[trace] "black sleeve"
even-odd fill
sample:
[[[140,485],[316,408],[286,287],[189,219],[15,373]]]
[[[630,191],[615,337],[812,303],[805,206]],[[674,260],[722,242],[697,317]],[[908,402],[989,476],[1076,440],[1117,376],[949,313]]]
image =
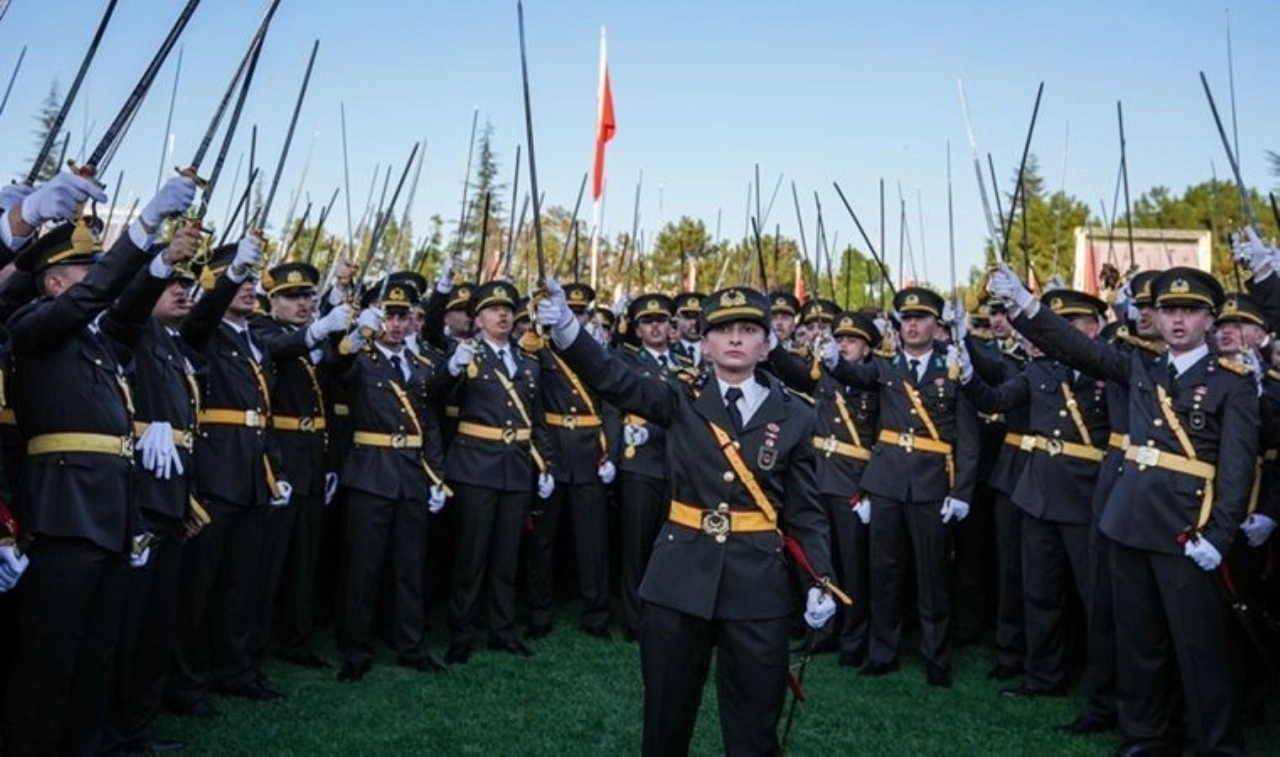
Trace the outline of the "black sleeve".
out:
[[[830,534],[828,516],[819,496],[817,482],[817,452],[810,443],[797,445],[795,453],[787,466],[785,486],[786,495],[785,506],[782,511],[783,532],[798,542],[815,572],[818,576],[834,577],[830,552]],[[810,428],[803,431],[802,438],[807,439],[813,434],[813,415],[809,413],[806,423]],[[854,587],[841,587],[847,591]]]
[[[1092,340],[1047,307],[1041,306],[1033,319],[1021,313],[1014,320],[1015,328],[1049,356],[1085,374],[1101,379],[1114,381],[1127,386],[1129,382],[1130,361],[1127,354],[1099,341]]]
[[[769,352],[769,362],[773,367],[779,379],[790,388],[807,394],[812,393],[817,386],[821,375],[821,365],[817,378],[812,375],[812,364],[803,357],[787,349],[780,344]]]
[[[233,301],[243,282],[234,282],[224,272],[217,280],[213,290],[206,292],[199,298],[182,324],[180,332],[184,341],[195,350],[203,352],[216,333],[229,305]]]
[[[575,341],[560,353],[567,363],[589,388],[624,412],[634,413],[659,426],[668,427],[675,417],[678,400],[676,392],[684,389],[654,376],[644,375],[630,368],[621,360],[596,342],[584,329],[580,329]]]
[[[136,273],[133,279],[121,295],[105,313],[100,323],[103,331],[129,349],[133,349],[143,334],[150,320],[153,307],[170,283],[171,279],[153,276],[147,266]]]
[[[1009,380],[997,386],[991,386],[979,375],[975,375],[972,380],[962,386],[962,391],[978,411],[989,414],[1004,413],[1027,404],[1030,400],[1030,387],[1025,375],[1020,373]]]
[[[440,350],[448,350],[447,340],[444,333],[444,316],[449,295],[442,294],[433,285],[424,307],[424,323],[420,337],[426,339],[428,343]]]
[[[957,398],[956,414],[957,434],[955,453],[956,477],[951,496],[972,505],[977,479],[979,455],[981,444],[981,429],[974,406],[963,392]]]
[[[1251,278],[1245,282],[1246,289],[1256,301],[1263,313],[1269,331],[1280,326],[1280,274],[1274,273],[1260,281]]]
[[[275,324],[267,323],[265,319],[259,319],[249,325],[255,341],[273,361],[280,362],[289,360],[307,355],[311,350],[306,341],[306,328],[290,329],[280,327]]]
[[[879,370],[874,358],[866,362],[855,363],[842,359],[838,361],[835,367],[829,371],[836,380],[843,384],[863,389],[874,389],[878,387],[879,379]]]
[[[1009,375],[1011,367],[1003,357],[999,347],[993,344],[974,339],[972,335],[966,335],[965,344],[976,372],[981,379],[989,384],[998,385],[1009,379]]]

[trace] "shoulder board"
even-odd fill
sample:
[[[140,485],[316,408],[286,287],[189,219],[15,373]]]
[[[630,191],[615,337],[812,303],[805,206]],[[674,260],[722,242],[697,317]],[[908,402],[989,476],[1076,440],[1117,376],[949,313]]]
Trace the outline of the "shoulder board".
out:
[[[889,360],[893,360],[897,355],[897,350],[877,350],[872,353],[876,356]]]
[[[788,347],[787,351],[795,355],[806,358],[811,354],[807,347]]]
[[[783,389],[788,395],[796,397],[807,403],[809,405],[816,405],[816,399],[807,394],[796,391],[787,387]]]
[[[1161,355],[1167,353],[1167,347],[1161,342],[1154,342],[1127,333],[1123,335],[1117,334],[1118,339],[1129,345],[1157,355]]]
[[[1275,380],[1280,380],[1280,370],[1274,369],[1275,368],[1267,370],[1266,377]]]
[[[518,347],[517,352],[522,359],[537,361],[539,355],[535,352],[530,352],[522,347]]]
[[[638,353],[640,348],[633,344],[628,343],[624,343],[621,347],[622,351],[633,353],[633,354]]]
[[[1217,361],[1221,367],[1238,375],[1243,376],[1247,376],[1251,374],[1250,368],[1228,357],[1219,357]]]
[[[690,384],[695,384],[701,386],[702,382],[699,380],[701,376],[699,372],[690,368],[678,367],[669,373],[671,373],[683,381]]]

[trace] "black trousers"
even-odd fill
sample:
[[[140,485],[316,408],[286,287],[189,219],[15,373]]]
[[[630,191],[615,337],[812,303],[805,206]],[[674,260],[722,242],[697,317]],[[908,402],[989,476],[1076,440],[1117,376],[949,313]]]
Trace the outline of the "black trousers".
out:
[[[789,618],[737,620],[701,619],[673,609],[649,603],[643,607],[640,639],[644,697],[642,754],[657,757],[677,757],[688,754],[714,645],[716,649],[716,684],[724,751],[727,756],[780,754],[777,726],[784,704],[787,687]]]
[[[1024,617],[1022,542],[1022,523],[1025,516],[1006,494],[993,490],[997,562],[997,592],[995,638],[997,664],[1004,667],[1016,667],[1023,664],[1026,653],[1026,639]]]
[[[1168,742],[1180,679],[1191,736],[1198,754],[1244,755],[1242,734],[1236,705],[1237,689],[1231,661],[1225,596],[1215,574],[1201,570],[1189,557],[1132,549],[1113,542],[1111,552],[1117,635],[1117,700],[1120,731],[1127,742],[1182,747]]]
[[[20,644],[10,683],[4,746],[6,754],[22,757],[29,755],[96,755],[102,741],[107,719],[110,680],[122,614],[128,563],[123,555],[105,550],[88,541],[73,539],[37,538],[28,549],[30,563],[20,583],[21,621]]]
[[[394,587],[393,646],[402,660],[422,657],[425,622],[422,592],[423,550],[427,535],[427,502],[420,500],[390,500],[352,489],[348,502],[348,567],[343,650],[346,661],[357,663],[371,659],[373,652],[372,618],[379,587],[380,574],[390,545]]]
[[[951,586],[949,534],[940,514],[941,502],[904,503],[873,496],[871,521],[869,525],[870,559],[871,639],[869,659],[874,662],[888,663],[897,659],[903,630],[902,612],[904,576],[908,555],[913,555],[917,584],[918,615],[921,627],[921,653],[926,663],[948,670],[950,658]]]
[[[1051,522],[1027,516],[1022,523],[1022,554],[1025,604],[1027,653],[1024,668],[1026,686],[1036,690],[1064,690],[1068,682],[1064,613],[1068,603],[1068,593],[1074,588],[1087,606],[1088,590],[1087,559],[1089,526],[1085,524],[1068,524]]]
[[[641,623],[642,601],[639,596],[639,590],[655,541],[669,510],[667,482],[623,472],[619,480],[621,531],[621,593],[626,629],[638,634]]]
[[[213,682],[223,686],[238,687],[251,683],[256,676],[251,653],[251,645],[258,625],[255,616],[260,611],[261,558],[264,530],[268,514],[266,506],[242,506],[209,497],[203,504],[212,521],[184,547],[182,558],[182,592],[179,617],[179,642],[169,690],[170,696],[184,703],[204,697]]]
[[[823,502],[826,508],[832,540],[833,552],[832,556],[839,586],[855,600],[852,607],[839,606],[840,616],[836,625],[839,635],[840,651],[852,654],[865,654],[867,650],[869,622],[869,525],[864,525],[851,508],[848,497],[823,495]]]
[[[292,535],[289,541],[277,595],[275,618],[275,637],[283,649],[296,652],[307,651],[313,630],[315,618],[315,599],[317,595],[317,568],[325,513],[324,496],[321,492],[303,497],[295,497],[288,508],[295,511]]]
[[[577,565],[577,585],[582,605],[578,623],[585,628],[607,627],[609,618],[608,565],[608,501],[606,488],[597,477],[587,482],[571,484],[557,481],[555,490],[541,515],[535,521],[527,568],[528,580],[528,598],[533,625],[547,625],[551,622],[553,605],[555,544],[562,516],[567,509],[571,522]]]
[[[995,573],[995,561],[992,554],[992,543],[994,528],[994,491],[985,486],[977,486],[969,514],[965,519],[951,526],[953,556],[950,571],[953,585],[951,634],[956,644],[975,644],[981,641],[986,622],[988,602],[996,589],[996,583],[987,580]]]
[[[274,616],[279,590],[295,528],[299,518],[299,504],[291,499],[287,506],[269,508],[263,530],[257,603],[257,609],[251,651],[256,664],[265,657],[271,644]]]
[[[153,543],[148,561],[144,567],[130,569],[127,573],[121,629],[114,668],[106,742],[112,746],[119,746],[143,735],[160,711],[178,635],[178,615],[181,587],[181,563],[184,535],[181,521],[148,517],[150,530],[160,538]]]
[[[532,492],[511,492],[453,483],[457,537],[450,608],[452,639],[455,644],[469,645],[474,641],[481,594],[487,592],[487,626],[491,638],[510,639],[515,635],[515,583],[525,519]]]
[[[1085,714],[1103,720],[1116,719],[1116,625],[1110,553],[1112,542],[1097,528],[1096,519],[1090,526],[1088,560],[1088,574],[1089,590],[1086,596],[1087,632],[1087,659],[1082,684],[1085,700]]]

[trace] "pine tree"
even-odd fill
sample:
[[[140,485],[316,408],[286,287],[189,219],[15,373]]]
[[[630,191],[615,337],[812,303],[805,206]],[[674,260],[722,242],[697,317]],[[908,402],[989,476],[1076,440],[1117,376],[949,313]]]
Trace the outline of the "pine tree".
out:
[[[35,116],[36,127],[33,131],[37,152],[42,148],[50,136],[62,104],[62,98],[59,93],[56,78],[51,84],[49,91]],[[55,141],[51,148],[41,161],[36,176],[37,184],[45,181],[57,174],[60,169],[58,161],[60,147]],[[29,162],[34,166],[38,156],[33,155]]]
[[[489,194],[489,217],[487,231],[484,236],[488,257],[492,259],[496,250],[506,249],[502,243],[504,230],[505,192],[506,185],[497,180],[499,170],[493,146],[493,125],[486,119],[478,147],[475,171],[468,188],[469,202],[466,225],[463,236],[463,248],[473,260],[480,245],[484,220],[485,195]]]

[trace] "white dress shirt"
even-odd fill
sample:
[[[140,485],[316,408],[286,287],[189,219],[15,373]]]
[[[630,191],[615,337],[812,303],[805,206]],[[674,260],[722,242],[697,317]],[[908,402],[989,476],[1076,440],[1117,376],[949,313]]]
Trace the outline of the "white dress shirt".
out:
[[[393,351],[382,344],[375,342],[375,346],[389,361],[393,357],[398,357],[400,365],[400,370],[403,380],[408,381],[411,374],[408,358],[403,348],[398,351]]]
[[[743,395],[737,402],[737,406],[741,415],[744,426],[748,424],[751,418],[768,396],[768,388],[751,377],[741,384],[731,384],[718,380],[722,399],[727,406],[725,395],[730,388],[737,387],[742,391]]]
[[[512,352],[512,347],[510,343],[495,343],[485,338],[484,341],[495,353],[501,355],[505,364],[508,376],[515,376],[516,366]]]
[[[1208,354],[1209,350],[1207,344],[1203,344],[1198,347],[1182,354],[1175,356],[1170,351],[1170,364],[1174,366],[1176,376],[1180,376],[1188,369],[1202,358]]]

